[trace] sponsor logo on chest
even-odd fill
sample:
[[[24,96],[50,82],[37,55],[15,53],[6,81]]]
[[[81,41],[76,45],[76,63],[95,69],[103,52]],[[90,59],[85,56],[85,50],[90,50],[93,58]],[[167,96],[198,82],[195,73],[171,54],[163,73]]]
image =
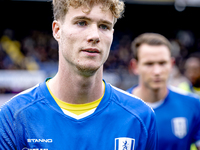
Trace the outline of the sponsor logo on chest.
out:
[[[27,139],[27,142],[30,143],[51,143],[54,141],[51,139]],[[50,150],[47,148],[29,148],[25,147],[21,150]]]
[[[27,139],[28,144],[29,143],[33,142],[34,143],[52,143],[54,141],[51,139]]]
[[[47,150],[49,149],[39,148],[26,148],[26,147],[21,150]]]

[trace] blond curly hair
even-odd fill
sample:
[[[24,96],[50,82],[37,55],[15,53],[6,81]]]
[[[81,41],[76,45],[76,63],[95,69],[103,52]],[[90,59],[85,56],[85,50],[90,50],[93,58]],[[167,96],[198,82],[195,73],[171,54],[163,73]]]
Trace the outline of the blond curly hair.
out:
[[[52,5],[53,3],[53,9],[54,19],[56,20],[60,19],[62,20],[68,11],[69,7],[72,6],[73,8],[77,8],[81,6],[83,6],[87,8],[87,12],[84,13],[86,13],[90,12],[93,5],[96,4],[101,3],[102,5],[102,10],[106,10],[110,9],[110,10],[115,18],[115,23],[118,18],[122,17],[122,15],[124,11],[124,2],[119,0],[53,0]]]

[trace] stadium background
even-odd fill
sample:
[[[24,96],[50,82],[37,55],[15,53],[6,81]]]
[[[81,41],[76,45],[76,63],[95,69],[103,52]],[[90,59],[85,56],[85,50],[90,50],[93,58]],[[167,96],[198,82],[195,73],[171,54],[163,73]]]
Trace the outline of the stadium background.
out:
[[[23,0],[19,1],[13,0],[0,0],[0,82],[0,105],[12,96],[25,89],[33,86],[38,83],[43,81],[47,77],[53,76],[57,70],[57,42],[52,37],[52,27],[53,15],[50,1],[43,1],[37,0],[33,1]],[[176,64],[181,73],[183,66],[184,60],[188,57],[190,53],[200,52],[200,23],[199,19],[200,9],[200,0],[127,0],[124,17],[118,20],[117,24],[115,25],[114,40],[111,48],[111,52],[109,58],[104,67],[104,77],[107,81],[116,86],[125,90],[137,82],[137,77],[132,74],[129,69],[129,62],[131,54],[130,48],[132,40],[141,33],[148,32],[152,32],[159,33],[167,37],[173,43],[173,56],[176,57]]]

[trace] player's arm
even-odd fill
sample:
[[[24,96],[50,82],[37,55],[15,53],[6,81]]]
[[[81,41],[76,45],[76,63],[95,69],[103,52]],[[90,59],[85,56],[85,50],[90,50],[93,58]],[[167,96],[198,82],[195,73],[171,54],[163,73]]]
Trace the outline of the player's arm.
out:
[[[148,133],[149,137],[148,138],[146,150],[157,150],[158,141],[158,137],[156,123],[155,114],[151,113],[153,114],[152,117],[151,126],[149,130],[149,135]]]
[[[9,114],[11,113],[5,109],[2,110],[0,107],[0,150],[14,150],[16,149],[15,144],[15,138],[13,130],[13,124],[14,124],[11,118],[12,118]]]
[[[2,150],[6,149],[4,150],[15,150],[14,145],[9,136],[9,134],[8,136],[6,132],[5,134],[5,132],[1,127],[0,129],[0,149]]]

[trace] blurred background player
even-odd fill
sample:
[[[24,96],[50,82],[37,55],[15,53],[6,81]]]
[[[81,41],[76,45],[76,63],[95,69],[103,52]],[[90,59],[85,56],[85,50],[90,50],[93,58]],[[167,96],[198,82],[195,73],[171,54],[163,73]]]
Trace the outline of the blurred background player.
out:
[[[188,79],[188,82],[184,82],[179,85],[178,87],[186,91],[198,94],[200,97],[200,57],[199,53],[193,53],[195,54],[191,54],[188,58],[189,59],[186,59],[184,67],[184,74],[187,79]]]
[[[188,94],[188,95],[180,93],[180,92],[170,87],[168,87],[167,83],[174,61],[171,57],[171,45],[169,41],[163,36],[159,34],[151,33],[144,33],[135,39],[132,44],[132,49],[135,57],[131,61],[131,66],[133,73],[139,75],[139,81],[138,85],[134,86],[128,90],[128,92],[142,99],[150,105],[154,110],[156,114],[157,123],[158,131],[158,150],[189,150],[192,143],[195,142],[199,150],[200,150],[200,102],[198,98]]]

